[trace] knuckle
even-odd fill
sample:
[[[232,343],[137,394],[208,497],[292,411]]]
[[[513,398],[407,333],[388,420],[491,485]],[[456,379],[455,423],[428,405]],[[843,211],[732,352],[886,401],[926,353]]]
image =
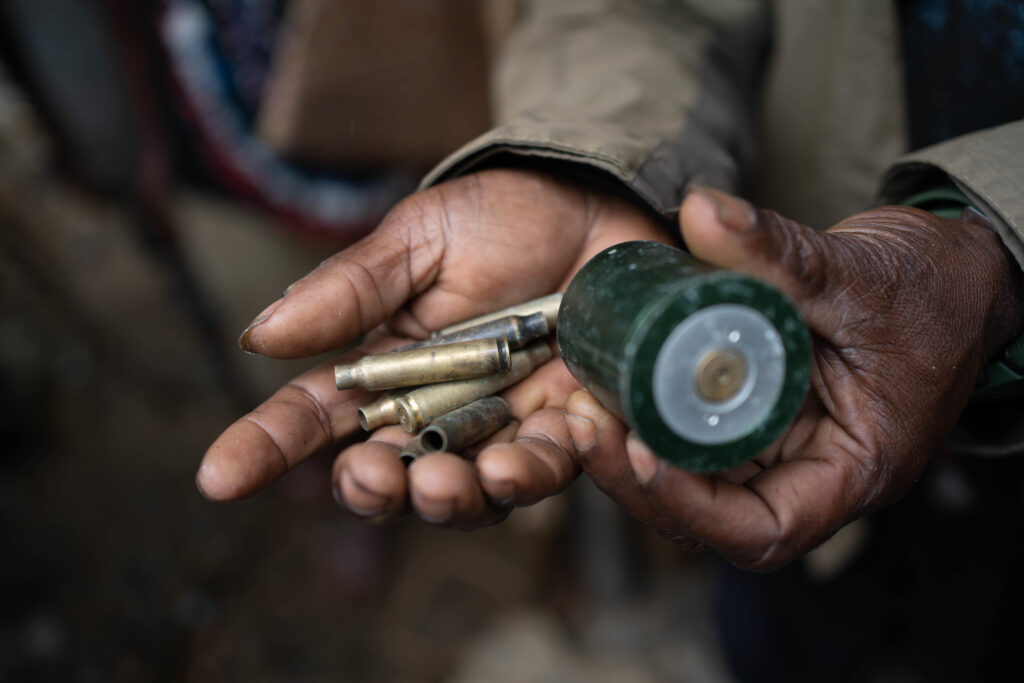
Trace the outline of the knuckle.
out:
[[[765,547],[755,550],[748,554],[742,555],[732,561],[735,566],[748,571],[761,573],[773,571],[786,565],[798,558],[814,546],[799,542],[791,530],[782,534]]]
[[[401,200],[389,213],[385,220],[393,229],[396,237],[402,240],[411,251],[419,247],[442,244],[451,224],[451,208],[442,187],[429,190],[415,193]]]
[[[790,220],[771,210],[762,211],[762,222],[770,231],[775,251],[775,259],[782,269],[787,273],[805,290],[815,292],[823,290],[826,284],[827,260],[822,236],[817,231]]]
[[[333,424],[330,415],[322,403],[311,391],[297,384],[288,384],[287,388],[291,396],[290,400],[300,407],[302,411],[310,416],[318,427],[322,437],[322,444],[329,443],[334,440]]]

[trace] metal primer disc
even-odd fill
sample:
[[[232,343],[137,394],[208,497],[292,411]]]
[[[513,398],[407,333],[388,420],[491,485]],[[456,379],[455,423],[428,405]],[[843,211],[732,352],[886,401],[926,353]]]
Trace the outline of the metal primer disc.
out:
[[[750,307],[736,304],[719,304],[701,310],[683,320],[671,333],[659,351],[654,367],[653,386],[655,404],[662,421],[678,436],[698,444],[719,444],[737,440],[755,430],[767,417],[782,391],[785,375],[786,357],[780,334],[766,317]]]

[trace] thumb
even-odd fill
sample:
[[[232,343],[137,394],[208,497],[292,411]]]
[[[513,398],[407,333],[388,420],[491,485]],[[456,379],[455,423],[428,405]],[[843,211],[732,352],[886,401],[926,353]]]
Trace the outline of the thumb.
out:
[[[784,292],[800,306],[810,303],[824,293],[831,250],[827,235],[770,211],[756,209],[746,201],[712,188],[699,186],[691,188],[680,209],[679,220],[683,240],[695,257],[717,267],[742,272],[758,278]]]

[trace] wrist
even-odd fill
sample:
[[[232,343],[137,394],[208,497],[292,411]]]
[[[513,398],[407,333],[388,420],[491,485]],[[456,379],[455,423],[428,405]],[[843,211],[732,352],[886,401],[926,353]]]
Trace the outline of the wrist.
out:
[[[971,234],[969,244],[977,245],[977,261],[980,267],[963,273],[969,281],[977,281],[973,291],[984,296],[986,292],[992,292],[991,303],[986,307],[982,367],[972,400],[996,400],[1024,395],[1024,294],[1024,274],[1016,260],[1003,243],[990,219],[970,203],[967,197],[953,184],[949,183],[928,189],[904,200],[903,204],[925,210],[946,219],[952,225]]]
[[[972,400],[1000,400],[1024,395],[1024,273],[998,237],[992,230],[985,237],[996,245],[992,249],[999,253],[990,261],[997,266],[1000,294],[988,315],[986,358],[987,362],[980,373]],[[972,217],[971,224],[977,224],[978,218]]]
[[[979,251],[980,261],[984,264],[985,272],[977,277],[987,283],[986,288],[994,294],[987,312],[986,321],[985,349],[986,359],[997,359],[1012,353],[1015,359],[1024,349],[1024,339],[1021,335],[1024,330],[1024,273],[985,217],[973,207],[963,209],[963,220],[957,221],[963,228],[975,232],[974,239],[983,246]],[[1022,356],[1020,365],[1024,368],[1024,356]],[[969,278],[975,274],[968,273]]]

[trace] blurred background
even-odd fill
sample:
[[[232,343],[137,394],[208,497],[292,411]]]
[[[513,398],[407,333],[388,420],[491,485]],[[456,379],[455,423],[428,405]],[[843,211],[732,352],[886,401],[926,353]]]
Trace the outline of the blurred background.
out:
[[[306,463],[269,490],[247,501],[216,505],[201,499],[192,480],[202,452],[224,427],[315,361],[273,361],[240,353],[235,337],[258,311],[325,257],[359,238],[442,157],[488,127],[486,82],[489,63],[516,16],[515,0],[397,0],[385,3],[304,0],[0,0],[0,523],[6,548],[0,555],[0,681],[115,681],[728,681],[708,616],[711,587],[705,559],[682,557],[628,520],[583,481],[559,498],[517,512],[502,526],[470,534],[441,531],[410,519],[382,529],[360,523],[332,503],[328,478],[331,452]]]
[[[265,492],[244,501],[215,505],[200,497],[192,481],[203,451],[223,429],[290,378],[320,361],[276,361],[239,352],[236,336],[285,287],[368,231],[441,158],[489,127],[487,72],[519,12],[516,0],[0,0],[0,532],[0,680],[87,683],[168,681],[579,682],[724,683],[737,680],[886,682],[1023,680],[1024,460],[936,458],[905,500],[847,528],[808,557],[768,576],[741,573],[710,555],[685,555],[628,519],[583,479],[561,496],[518,511],[497,527],[471,533],[442,531],[410,518],[385,528],[362,524],[333,503],[328,480],[334,452],[312,458]]]

